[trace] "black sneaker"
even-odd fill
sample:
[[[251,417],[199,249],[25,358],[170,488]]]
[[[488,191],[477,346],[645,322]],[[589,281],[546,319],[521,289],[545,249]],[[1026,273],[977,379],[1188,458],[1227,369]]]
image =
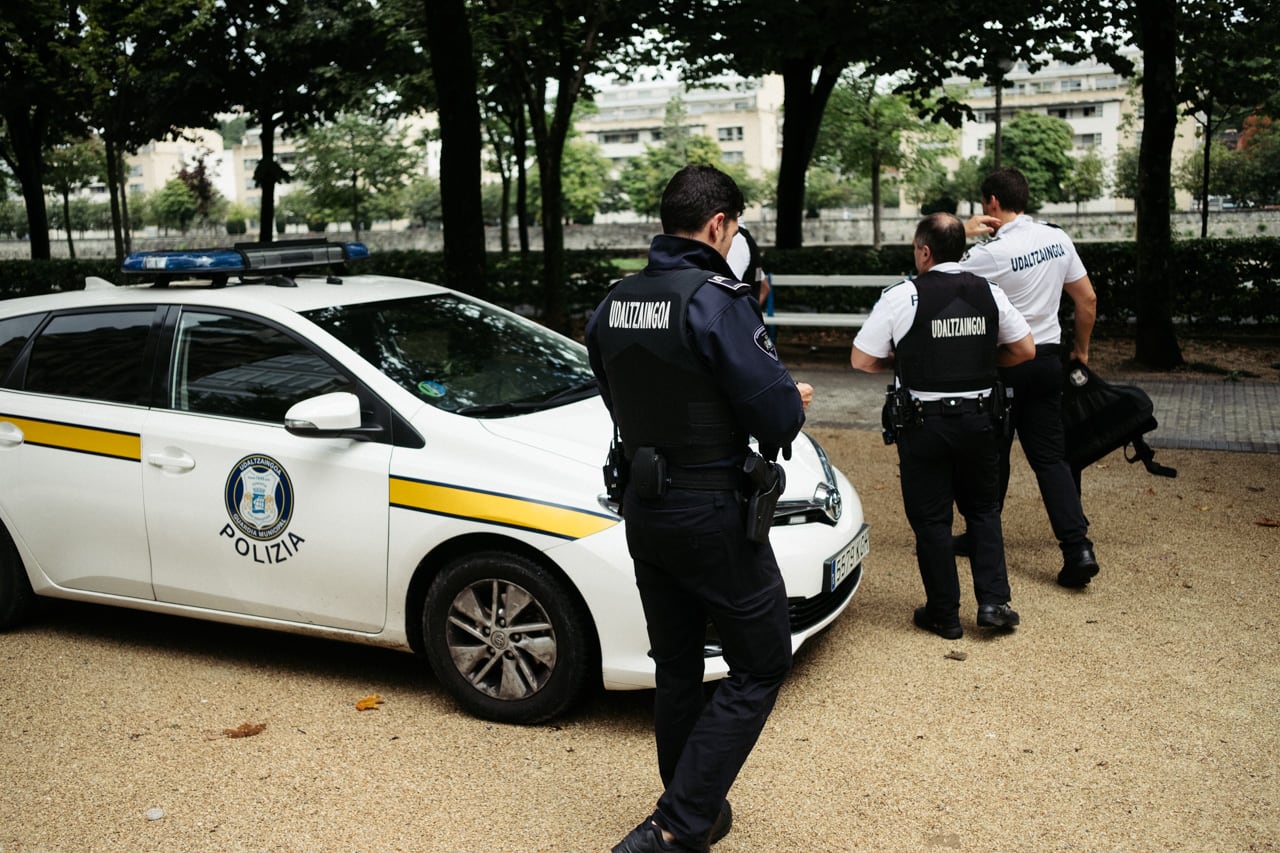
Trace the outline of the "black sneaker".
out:
[[[725,800],[723,803],[720,811],[712,825],[708,837],[708,847],[724,838],[729,832],[732,826],[732,810],[729,801]]]
[[[611,853],[661,853],[661,851],[681,851],[685,849],[675,842],[666,842],[660,829],[651,819],[647,819],[634,829],[620,842],[612,848]]]
[[[982,627],[1007,629],[1011,629],[1019,624],[1020,620],[1019,614],[1011,608],[1008,603],[998,605],[990,604],[979,605],[977,613],[977,624]]]
[[[963,630],[958,622],[944,624],[936,621],[930,616],[925,607],[919,607],[914,610],[913,621],[916,626],[946,639],[960,639],[963,635]]]
[[[1057,576],[1057,583],[1065,588],[1081,589],[1088,585],[1093,577],[1099,573],[1099,567],[1093,552],[1091,548],[1084,548],[1070,556],[1064,556],[1064,565]]]

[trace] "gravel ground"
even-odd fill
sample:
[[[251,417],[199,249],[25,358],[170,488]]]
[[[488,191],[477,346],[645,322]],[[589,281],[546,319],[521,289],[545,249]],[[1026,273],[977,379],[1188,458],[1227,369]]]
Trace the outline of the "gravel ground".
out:
[[[911,609],[924,601],[898,491],[896,455],[873,431],[821,429],[814,433],[859,488],[872,530],[872,551],[856,601],[834,627],[802,650],[764,735],[731,793],[736,825],[716,853],[775,851],[1280,850],[1280,616],[1280,456],[1168,450],[1159,459],[1179,470],[1177,480],[1153,477],[1113,455],[1085,472],[1085,499],[1103,572],[1085,592],[1064,591],[1053,582],[1060,562],[1026,461],[1016,458],[1005,527],[1014,603],[1024,622],[1013,634],[995,635],[976,628],[973,601],[963,604],[964,639],[945,641],[911,626]],[[650,693],[601,694],[555,724],[519,729],[464,717],[411,655],[87,605],[53,602],[34,625],[0,636],[0,851],[252,850],[605,851],[647,813],[660,791],[652,748]],[[373,710],[357,711],[356,702],[373,693],[385,700]]]

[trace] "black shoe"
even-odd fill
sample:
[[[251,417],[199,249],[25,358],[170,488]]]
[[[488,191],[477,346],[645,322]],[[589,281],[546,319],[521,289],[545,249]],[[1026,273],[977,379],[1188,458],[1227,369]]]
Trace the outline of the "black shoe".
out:
[[[613,847],[611,853],[655,853],[655,851],[680,851],[686,849],[674,842],[668,842],[664,840],[662,831],[651,819],[647,819],[630,832],[623,840]]]
[[[708,837],[708,847],[716,843],[725,837],[729,832],[732,826],[732,810],[729,801],[725,800],[723,803],[720,811],[712,825]]]
[[[1060,586],[1077,589],[1084,588],[1099,571],[1099,567],[1093,552],[1091,548],[1086,547],[1070,556],[1064,556],[1064,565],[1057,576],[1057,582]]]
[[[914,610],[913,621],[916,626],[946,639],[960,639],[963,635],[963,628],[957,623],[942,624],[936,621],[928,613],[926,607],[919,607]]]
[[[968,533],[952,535],[952,549],[955,556],[962,557],[970,557],[971,555]]]
[[[1011,608],[1008,603],[998,605],[990,604],[979,605],[977,613],[977,624],[982,627],[1010,629],[1019,624],[1020,620],[1019,614]]]

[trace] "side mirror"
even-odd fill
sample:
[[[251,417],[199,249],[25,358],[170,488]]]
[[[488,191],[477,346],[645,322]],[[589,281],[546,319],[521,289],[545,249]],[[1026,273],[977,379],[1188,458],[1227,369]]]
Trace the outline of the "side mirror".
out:
[[[312,438],[345,438],[363,441],[371,440],[383,434],[384,430],[380,425],[363,426],[358,396],[348,392],[334,392],[299,401],[286,412],[284,424],[287,431],[296,436]]]

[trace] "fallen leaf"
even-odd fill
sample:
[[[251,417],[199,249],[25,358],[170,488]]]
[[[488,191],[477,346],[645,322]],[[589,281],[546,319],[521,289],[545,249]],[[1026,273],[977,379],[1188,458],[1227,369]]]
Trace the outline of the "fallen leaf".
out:
[[[358,711],[374,710],[378,710],[378,706],[384,702],[383,698],[377,694],[371,694],[356,702],[355,706]]]
[[[952,650],[944,655],[944,658],[959,661],[963,661],[967,659],[968,655],[966,652],[954,650]]]
[[[229,738],[242,738],[255,736],[263,732],[266,727],[265,723],[254,724],[244,723],[235,728],[224,729],[223,734]]]
[[[1276,519],[1265,517],[1258,519],[1255,523],[1256,525],[1266,527],[1280,527],[1280,519]]]

